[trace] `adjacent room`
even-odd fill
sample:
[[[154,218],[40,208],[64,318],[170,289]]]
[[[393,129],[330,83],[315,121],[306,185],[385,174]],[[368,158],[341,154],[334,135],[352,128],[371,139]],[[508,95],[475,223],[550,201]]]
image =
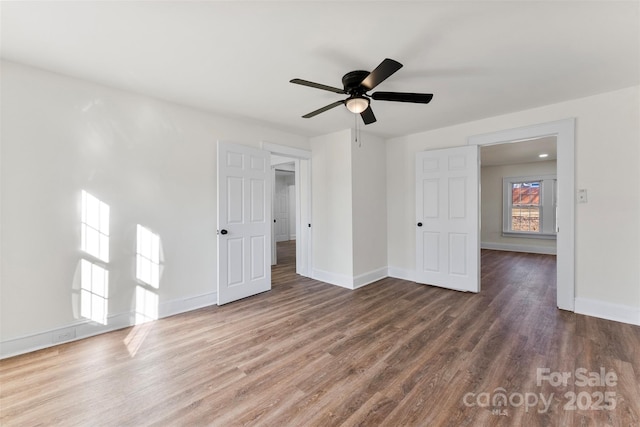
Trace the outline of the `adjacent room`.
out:
[[[254,1],[69,1],[0,1],[0,425],[16,425],[255,425],[259,426],[640,425],[640,3],[636,1],[407,1]]]

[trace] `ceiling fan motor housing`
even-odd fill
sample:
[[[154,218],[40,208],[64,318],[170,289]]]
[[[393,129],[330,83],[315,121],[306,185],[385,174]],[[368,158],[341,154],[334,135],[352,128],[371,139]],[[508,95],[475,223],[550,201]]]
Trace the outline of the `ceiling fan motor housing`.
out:
[[[352,71],[348,73],[343,76],[342,81],[344,88],[345,92],[351,95],[363,95],[368,89],[362,86],[361,85],[362,81],[370,74],[368,71],[356,70],[358,71]]]

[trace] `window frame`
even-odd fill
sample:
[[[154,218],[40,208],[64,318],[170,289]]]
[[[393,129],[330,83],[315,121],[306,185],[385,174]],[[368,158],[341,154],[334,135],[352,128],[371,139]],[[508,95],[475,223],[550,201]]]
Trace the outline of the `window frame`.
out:
[[[557,239],[557,175],[535,175],[528,176],[503,177],[503,216],[502,235],[506,237],[518,237],[548,239]],[[540,224],[539,231],[513,231],[511,221],[513,208],[512,189],[513,184],[520,183],[530,183],[533,182],[540,182],[540,191],[539,220]]]

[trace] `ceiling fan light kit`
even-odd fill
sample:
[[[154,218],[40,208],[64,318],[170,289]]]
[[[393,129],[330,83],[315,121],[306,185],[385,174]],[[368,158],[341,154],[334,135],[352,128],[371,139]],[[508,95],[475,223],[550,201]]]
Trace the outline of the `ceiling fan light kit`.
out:
[[[310,118],[344,103],[349,111],[355,114],[360,114],[365,124],[375,123],[376,119],[370,105],[371,99],[383,101],[390,101],[428,104],[434,98],[432,94],[394,92],[376,92],[369,95],[366,94],[401,68],[402,64],[394,60],[387,58],[371,72],[359,70],[350,72],[342,77],[343,89],[295,78],[290,81],[292,83],[341,94],[350,95],[346,100],[338,101],[302,116],[304,118]]]
[[[347,109],[351,112],[356,114],[360,114],[368,108],[370,103],[369,99],[363,96],[354,96],[349,98],[345,101]]]

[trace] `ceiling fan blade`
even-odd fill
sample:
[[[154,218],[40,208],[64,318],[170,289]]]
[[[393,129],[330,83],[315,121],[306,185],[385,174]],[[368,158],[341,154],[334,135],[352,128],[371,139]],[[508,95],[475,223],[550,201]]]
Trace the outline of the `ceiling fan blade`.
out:
[[[394,92],[376,92],[371,95],[371,98],[375,100],[388,101],[404,102],[415,103],[421,103],[426,104],[430,102],[433,98],[433,94],[408,93]]]
[[[340,94],[345,94],[346,92],[342,89],[337,88],[305,80],[299,79],[296,78],[289,81],[292,83],[310,87],[324,90]]]
[[[333,103],[314,111],[302,116],[304,118],[310,118],[315,116],[321,113],[336,107],[345,103],[341,99],[341,101],[337,101]]]
[[[401,68],[402,68],[402,64],[392,59],[387,58],[381,62],[361,83],[367,90],[371,90],[389,77]]]
[[[366,126],[367,125],[376,122],[376,118],[370,106],[368,108],[361,113],[360,114]]]

